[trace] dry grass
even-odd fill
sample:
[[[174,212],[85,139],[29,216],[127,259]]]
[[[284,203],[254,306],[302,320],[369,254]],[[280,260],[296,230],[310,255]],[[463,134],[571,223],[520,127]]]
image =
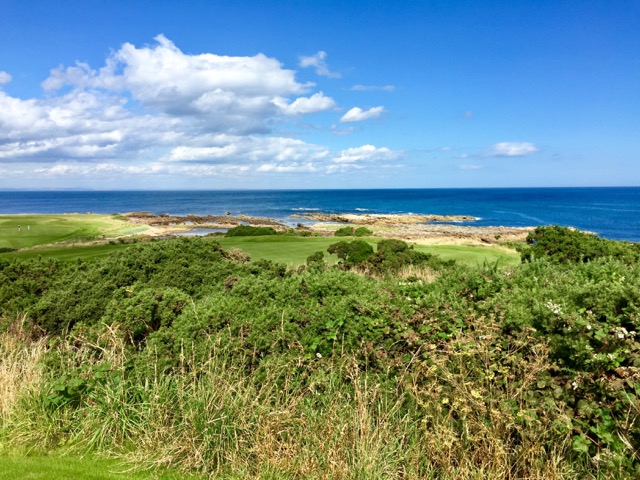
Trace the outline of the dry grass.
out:
[[[41,338],[32,342],[23,328],[25,318],[18,318],[6,332],[0,333],[0,418],[2,426],[6,425],[15,409],[20,398],[39,390],[42,380],[42,370],[39,364],[47,349],[47,338]]]

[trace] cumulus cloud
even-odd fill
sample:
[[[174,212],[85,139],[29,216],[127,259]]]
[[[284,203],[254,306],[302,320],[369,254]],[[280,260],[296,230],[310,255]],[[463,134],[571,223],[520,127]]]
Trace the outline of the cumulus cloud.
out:
[[[328,110],[336,106],[336,102],[331,98],[324,95],[323,92],[318,92],[310,97],[302,97],[296,98],[292,103],[288,103],[285,99],[279,99],[273,100],[276,104],[284,113],[293,115],[306,114],[310,114]]]
[[[379,86],[373,85],[362,85],[358,84],[351,87],[350,91],[381,91],[392,92],[397,88],[393,85],[383,85]]]
[[[9,73],[0,70],[0,85],[4,85],[10,83],[12,79],[12,77]]]
[[[538,151],[538,148],[533,143],[527,142],[501,142],[494,145],[489,155],[490,156],[517,157],[530,155]]]
[[[369,119],[376,118],[383,114],[385,111],[384,107],[379,106],[377,107],[373,107],[367,110],[363,110],[359,107],[355,107],[346,112],[340,120],[340,122],[346,123],[347,122],[357,122]]]
[[[324,51],[318,51],[315,55],[309,56],[303,56],[299,58],[299,66],[303,68],[314,68],[318,75],[327,77],[332,78],[340,78],[342,74],[330,71],[326,62],[327,53]]]
[[[127,42],[119,50],[111,54],[102,68],[96,70],[83,63],[79,63],[72,67],[54,69],[42,85],[45,90],[53,92],[67,86],[83,89],[98,89],[114,93],[124,93],[151,110],[175,117],[189,116],[199,120],[206,129],[239,133],[268,132],[268,120],[277,114],[289,113],[285,99],[307,92],[312,85],[296,82],[295,71],[284,69],[278,61],[261,54],[250,57],[238,57],[222,56],[209,53],[193,55],[185,54],[163,35],[158,35],[154,46],[137,47]]]
[[[205,146],[178,146],[172,149],[166,160],[175,162],[212,163],[256,164],[272,162],[285,163],[309,161],[316,162],[329,157],[330,153],[325,147],[307,143],[300,140],[281,137],[239,137],[224,135],[210,140],[209,145]]]
[[[274,127],[295,118],[337,108],[337,101],[320,91],[314,91],[314,84],[297,82],[294,71],[286,69],[278,60],[262,55],[236,57],[216,55],[211,53],[187,54],[161,34],[153,44],[139,47],[126,43],[109,55],[101,67],[95,68],[85,63],[55,68],[41,85],[47,94],[40,98],[16,98],[0,89],[0,164],[3,178],[66,178],[67,184],[78,185],[87,178],[99,186],[99,179],[115,179],[111,185],[119,187],[118,178],[144,178],[150,181],[161,176],[204,177],[266,173],[340,172],[349,166],[394,161],[400,154],[383,147],[364,146],[333,153],[329,148],[275,133]],[[342,118],[352,122],[377,117],[384,111],[383,106],[366,110],[352,109]],[[323,71],[326,54],[318,53],[308,65]],[[0,84],[9,82],[12,76],[0,70]]]
[[[376,161],[392,161],[398,159],[400,156],[400,152],[390,150],[386,147],[376,147],[373,145],[362,145],[364,146],[349,148],[341,151],[337,156],[333,158],[333,162],[341,164],[351,164]]]

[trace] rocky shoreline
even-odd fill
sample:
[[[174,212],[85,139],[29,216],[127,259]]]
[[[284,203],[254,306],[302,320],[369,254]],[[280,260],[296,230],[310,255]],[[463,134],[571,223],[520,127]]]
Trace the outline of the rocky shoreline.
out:
[[[240,215],[235,216],[227,215],[192,215],[180,216],[165,214],[158,215],[147,212],[128,212],[121,215],[132,223],[157,227],[164,226],[190,226],[220,228],[231,228],[240,225],[263,226],[270,226],[285,229],[289,227],[275,220],[269,218]]]
[[[290,217],[325,222],[346,223],[369,226],[389,226],[436,222],[464,222],[477,220],[475,217],[462,215],[436,215],[432,214],[428,215],[410,214],[327,214],[314,212],[300,215],[293,215]]]
[[[366,226],[372,229],[377,236],[402,239],[413,243],[430,244],[497,244],[505,242],[523,242],[534,227],[475,226],[457,225],[451,223],[475,221],[475,217],[459,215],[372,214],[328,214],[315,212],[301,215],[292,215],[291,218],[318,222],[306,225],[299,224],[297,228],[303,228],[327,236],[333,235],[336,223],[348,225]],[[196,228],[232,228],[239,225],[262,226],[270,226],[279,231],[284,231],[292,227],[270,218],[239,215],[192,215],[180,216],[164,214],[157,215],[146,212],[129,212],[121,215],[135,225],[147,225],[149,229],[146,234],[156,236],[167,235]]]

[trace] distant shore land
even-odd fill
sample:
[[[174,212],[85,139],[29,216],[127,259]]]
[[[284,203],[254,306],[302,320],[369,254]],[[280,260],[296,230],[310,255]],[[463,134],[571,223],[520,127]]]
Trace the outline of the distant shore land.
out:
[[[302,220],[298,227],[331,236],[338,225],[354,225],[370,227],[377,236],[398,238],[416,243],[431,244],[494,244],[502,242],[520,242],[525,240],[527,236],[536,227],[473,226],[452,224],[454,223],[475,221],[475,217],[463,215],[411,214],[329,214],[318,212],[291,215],[291,218]],[[129,212],[121,215],[133,224],[149,226],[149,230],[143,233],[156,236],[164,235],[197,228],[225,229],[240,225],[261,226],[270,226],[278,230],[285,230],[292,227],[270,218],[241,215],[208,215],[204,216],[198,215],[177,216],[165,214],[155,215],[148,212]]]

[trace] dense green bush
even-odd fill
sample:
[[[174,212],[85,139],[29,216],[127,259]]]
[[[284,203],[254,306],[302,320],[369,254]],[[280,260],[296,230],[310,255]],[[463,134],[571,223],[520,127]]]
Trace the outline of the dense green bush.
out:
[[[610,257],[623,258],[629,262],[637,262],[640,258],[640,245],[624,242],[619,242],[600,238],[593,234],[587,233],[561,226],[550,226],[546,227],[538,227],[526,237],[528,246],[520,248],[523,261],[529,261],[535,258],[548,257],[555,262],[586,262],[603,257]]]
[[[334,234],[336,236],[353,236],[354,234],[354,228],[351,226],[346,226],[337,229]]]
[[[366,227],[359,227],[354,230],[354,236],[359,237],[370,236],[374,233],[371,230]]]
[[[335,236],[350,236],[361,237],[370,236],[374,233],[366,227],[361,227],[355,228],[351,226],[346,226],[340,228],[335,231]]]
[[[275,229],[271,227],[257,227],[245,225],[241,225],[229,229],[225,234],[226,237],[243,236],[255,236],[276,235],[277,233]]]
[[[369,244],[361,240],[356,240],[349,242],[344,241],[330,245],[328,249],[329,253],[337,255],[342,261],[341,266],[347,269],[359,265],[381,274],[397,271],[403,267],[412,266],[427,266],[438,269],[453,265],[455,261],[443,261],[433,255],[416,251],[404,241],[393,239],[382,239],[377,245],[375,253]]]
[[[369,258],[373,253],[373,247],[365,241],[361,240],[355,240],[351,242],[342,241],[330,245],[327,250],[330,254],[336,254],[338,258],[342,260],[343,263],[346,267],[360,264]]]

